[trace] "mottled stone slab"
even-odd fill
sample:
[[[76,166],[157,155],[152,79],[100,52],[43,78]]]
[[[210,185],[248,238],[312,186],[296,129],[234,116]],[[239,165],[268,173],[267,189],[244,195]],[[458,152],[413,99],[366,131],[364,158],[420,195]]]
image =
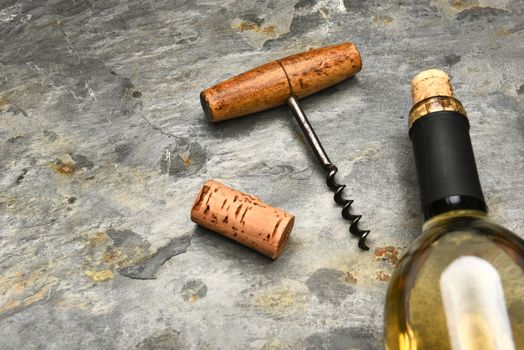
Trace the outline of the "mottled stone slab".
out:
[[[523,235],[524,231],[524,64],[524,2],[515,0],[409,0],[397,2],[345,0],[246,1],[236,0],[215,1],[39,0],[27,1],[3,0],[0,7],[0,349],[28,349],[163,349],[381,349],[382,311],[387,281],[406,246],[416,237],[420,224],[418,192],[407,129],[411,78],[422,69],[434,67],[446,70],[452,77],[456,94],[468,110],[481,181],[494,220]],[[312,48],[347,41],[355,42],[363,56],[363,69],[355,78],[303,100],[301,103],[331,159],[339,168],[339,182],[346,184],[356,212],[363,214],[362,227],[371,230],[369,252],[359,251],[324,181],[323,173],[285,107],[214,125],[206,121],[197,96],[202,89],[262,63]],[[240,245],[194,225],[188,218],[195,193],[210,178],[255,195],[296,215],[295,231],[282,256],[274,262]]]

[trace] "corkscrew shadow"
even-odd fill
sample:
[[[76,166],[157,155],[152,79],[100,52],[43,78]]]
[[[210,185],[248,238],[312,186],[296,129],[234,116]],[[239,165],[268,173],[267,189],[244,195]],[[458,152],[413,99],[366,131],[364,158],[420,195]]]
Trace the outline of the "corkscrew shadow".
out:
[[[214,123],[209,120],[202,112],[199,122],[204,133],[208,136],[221,139],[238,138],[241,136],[248,136],[258,125],[269,125],[274,124],[284,119],[288,119],[288,109],[285,105],[273,108],[241,117]]]
[[[410,242],[417,234],[420,230],[420,225],[421,221],[420,212],[421,205],[416,171],[414,158],[412,152],[412,145],[406,132],[397,134],[392,137],[392,148],[398,151],[394,152],[392,161],[395,167],[399,182],[401,186],[401,196],[394,205],[400,206],[402,208],[401,212],[403,213],[401,227],[407,231],[409,236],[406,244]]]

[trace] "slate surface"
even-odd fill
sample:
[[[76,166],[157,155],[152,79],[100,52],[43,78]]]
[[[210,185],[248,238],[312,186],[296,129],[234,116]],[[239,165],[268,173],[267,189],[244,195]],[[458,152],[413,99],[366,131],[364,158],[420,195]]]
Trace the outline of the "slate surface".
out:
[[[472,137],[483,187],[494,220],[517,232],[524,233],[524,116],[524,2],[515,0],[348,1],[194,1],[1,0],[0,9],[0,349],[168,349],[346,349],[381,349],[383,298],[396,257],[416,237],[420,226],[418,192],[406,125],[410,102],[410,78],[429,66],[445,69],[452,75],[456,92],[470,114]],[[347,184],[356,212],[363,213],[362,227],[371,229],[371,252],[360,252],[324,183],[324,176],[285,107],[216,125],[206,122],[199,104],[198,93],[210,85],[272,59],[342,41],[354,41],[362,52],[364,67],[357,77],[301,102],[339,173],[339,181]],[[296,214],[297,221],[285,254],[274,262],[189,222],[189,210],[200,185],[211,177]]]

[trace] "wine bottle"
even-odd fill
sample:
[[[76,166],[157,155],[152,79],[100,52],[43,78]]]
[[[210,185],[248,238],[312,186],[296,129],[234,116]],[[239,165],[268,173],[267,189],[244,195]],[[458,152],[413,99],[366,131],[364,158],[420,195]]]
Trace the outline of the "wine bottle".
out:
[[[487,215],[487,208],[479,180],[469,133],[469,122],[462,104],[454,98],[448,75],[443,71],[432,69],[418,74],[412,81],[413,106],[409,118],[409,135],[413,146],[421,197],[423,224],[422,233],[409,247],[399,262],[391,279],[387,294],[385,308],[385,344],[387,350],[404,349],[503,350],[524,349],[524,240],[508,230],[491,222]]]

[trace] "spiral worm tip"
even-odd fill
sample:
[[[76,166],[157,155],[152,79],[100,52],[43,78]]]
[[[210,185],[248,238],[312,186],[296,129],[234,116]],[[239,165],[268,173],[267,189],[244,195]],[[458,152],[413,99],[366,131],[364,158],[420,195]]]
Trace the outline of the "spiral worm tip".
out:
[[[360,239],[358,245],[358,247],[362,250],[368,251],[371,248],[366,244],[365,239]]]
[[[354,201],[353,200],[345,199],[342,195],[343,190],[345,189],[346,185],[338,184],[335,180],[335,176],[338,171],[338,169],[335,165],[331,164],[325,169],[329,172],[326,179],[326,183],[329,188],[335,192],[334,197],[334,201],[338,204],[343,206],[341,213],[344,219],[351,221],[350,227],[349,229],[350,233],[358,237],[359,237],[358,247],[363,250],[367,250],[371,249],[367,246],[365,241],[370,232],[369,230],[362,230],[358,228],[358,223],[362,217],[361,215],[352,214],[350,211],[350,208]]]

